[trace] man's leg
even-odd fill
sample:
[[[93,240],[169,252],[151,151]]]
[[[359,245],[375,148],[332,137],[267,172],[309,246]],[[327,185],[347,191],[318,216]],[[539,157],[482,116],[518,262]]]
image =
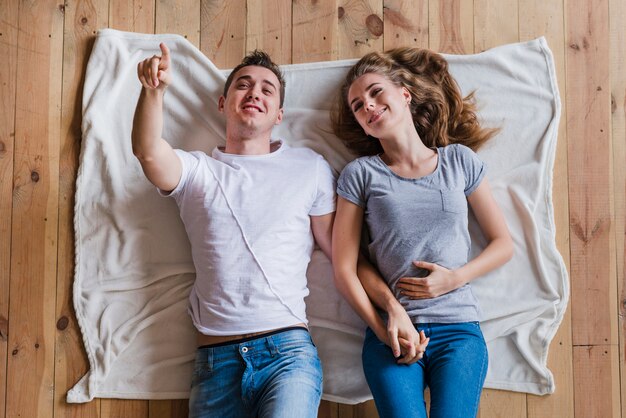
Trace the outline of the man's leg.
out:
[[[197,350],[189,402],[189,418],[207,418],[211,417],[230,418],[238,418],[250,416],[250,411],[243,402],[241,391],[241,381],[246,365],[242,360],[238,350],[238,345],[227,345],[214,348],[203,348]]]
[[[364,370],[367,382],[373,395],[378,413],[381,418],[390,418],[394,417],[401,418],[413,417],[418,418],[427,418],[424,397],[425,382],[423,361],[421,360],[411,365],[398,364],[393,355],[391,348],[379,340],[369,327],[366,332],[362,356]]]
[[[309,333],[305,329],[282,332],[266,338],[267,354],[266,359],[257,359],[255,380],[259,395],[257,399],[257,417],[262,418],[300,418],[316,418],[322,393],[322,369],[317,350],[312,341]]]

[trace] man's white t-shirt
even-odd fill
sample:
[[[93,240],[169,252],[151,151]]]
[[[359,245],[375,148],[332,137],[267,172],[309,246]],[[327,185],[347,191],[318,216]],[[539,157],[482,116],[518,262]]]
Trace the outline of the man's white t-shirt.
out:
[[[308,295],[306,272],[313,247],[313,240],[309,216],[321,216],[335,211],[335,177],[331,168],[322,156],[307,148],[291,148],[287,144],[278,142],[279,148],[266,155],[243,155],[227,154],[216,148],[211,157],[200,151],[190,152],[175,150],[182,163],[182,174],[179,184],[170,194],[176,201],[191,244],[193,261],[196,269],[196,279],[190,295],[190,314],[197,329],[205,335],[233,335],[256,332],[285,327],[306,321],[304,298]]]

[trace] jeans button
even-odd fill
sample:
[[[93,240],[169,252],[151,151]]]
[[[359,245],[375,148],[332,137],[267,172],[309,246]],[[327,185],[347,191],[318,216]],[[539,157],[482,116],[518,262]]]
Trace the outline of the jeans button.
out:
[[[241,348],[241,350],[243,353],[247,353],[248,352],[248,348],[244,346],[244,347]]]

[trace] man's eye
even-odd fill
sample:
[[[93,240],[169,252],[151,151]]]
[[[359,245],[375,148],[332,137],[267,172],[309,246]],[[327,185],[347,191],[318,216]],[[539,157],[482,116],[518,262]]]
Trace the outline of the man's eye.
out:
[[[268,89],[264,89],[263,92],[264,94],[269,95],[273,94],[273,92],[272,91]]]
[[[248,88],[248,84],[246,83],[241,83],[237,85],[237,88],[241,89]]]

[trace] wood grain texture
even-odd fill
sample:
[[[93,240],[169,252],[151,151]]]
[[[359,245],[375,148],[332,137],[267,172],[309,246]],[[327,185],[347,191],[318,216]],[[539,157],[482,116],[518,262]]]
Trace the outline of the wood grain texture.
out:
[[[73,225],[75,184],[81,140],[82,90],[87,62],[98,28],[108,26],[108,0],[99,0],[91,2],[68,0],[64,6],[64,18],[67,23],[64,30],[63,55],[63,71],[59,173],[58,242],[57,292],[55,322],[56,328],[54,413],[56,417],[88,418],[99,416],[100,400],[84,404],[69,404],[65,402],[67,391],[90,369],[73,308],[72,293],[74,266],[74,230]]]
[[[339,24],[338,55],[339,59],[355,58],[359,58],[368,52],[383,50],[383,44],[382,37],[384,32],[383,15],[383,7],[382,0],[340,0],[338,3],[338,20]]]
[[[474,52],[474,9],[471,2],[460,0],[429,0],[429,48],[442,53],[461,54],[469,54]]]
[[[338,54],[338,9],[336,0],[293,0],[292,31],[292,58],[294,63],[314,62],[337,59]]]
[[[62,12],[55,3],[34,1],[20,3],[17,45],[17,82],[15,118],[15,155],[14,160],[11,270],[8,349],[6,415],[12,417],[48,418],[53,416],[54,370],[54,327],[57,250],[59,159],[59,123],[60,117],[63,26]]]
[[[518,42],[519,36],[518,24],[519,20],[518,15],[518,0],[474,0],[474,52],[481,52],[485,50],[502,44]]]
[[[178,0],[174,2],[167,0],[157,0],[155,14],[155,33],[173,33],[181,35],[197,47],[200,47],[200,4],[195,0]]]
[[[292,6],[290,0],[247,0],[246,47],[246,51],[251,51],[257,49],[263,50],[268,53],[277,64],[290,64],[292,61],[292,43],[291,39],[292,33]]]
[[[383,15],[384,19],[384,36],[383,41],[385,50],[397,47],[406,46],[422,48],[428,48],[429,42],[429,25],[428,0],[386,0],[384,3]]]
[[[246,13],[246,0],[201,0],[201,26],[200,49],[218,68],[231,68],[237,65],[245,55]]]
[[[109,23],[107,27],[118,30],[145,33],[154,33],[155,27],[155,4],[154,0],[110,0],[109,11]]]
[[[615,208],[614,215],[615,225],[617,280],[619,355],[621,390],[621,416],[626,416],[626,366],[626,315],[626,193],[626,77],[622,76],[626,71],[626,28],[623,23],[626,19],[626,3],[622,1],[609,0],[610,52],[611,115],[611,131],[613,151],[614,196]]]
[[[610,176],[610,144],[609,139],[610,119],[608,27],[602,22],[608,21],[608,1],[594,1],[590,3],[576,0],[568,10],[568,23],[566,63],[567,67],[568,144],[570,203],[570,223],[571,251],[578,256],[571,259],[572,293],[572,318],[577,327],[573,337],[574,345],[616,344],[617,340],[612,331],[615,326],[615,300],[610,300],[610,283],[615,281],[611,274],[611,248],[612,234]]]
[[[18,32],[18,4],[14,2],[0,2],[0,55],[5,59],[0,69],[0,417],[6,409],[8,340],[11,263],[12,198],[15,122],[17,62]]]

